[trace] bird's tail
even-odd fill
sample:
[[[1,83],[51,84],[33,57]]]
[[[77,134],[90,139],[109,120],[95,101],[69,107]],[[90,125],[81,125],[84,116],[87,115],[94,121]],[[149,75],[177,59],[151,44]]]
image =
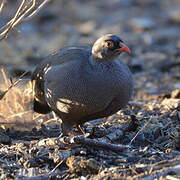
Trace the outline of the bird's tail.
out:
[[[43,104],[34,99],[34,101],[33,108],[35,112],[42,114],[46,114],[51,112],[51,110],[50,108],[47,104]]]

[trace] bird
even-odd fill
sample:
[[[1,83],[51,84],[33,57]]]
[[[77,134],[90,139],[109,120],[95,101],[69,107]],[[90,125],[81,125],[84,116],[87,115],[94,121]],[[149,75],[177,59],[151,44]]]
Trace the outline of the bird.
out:
[[[117,112],[126,106],[132,95],[133,89],[133,78],[128,66],[119,59],[119,56],[122,52],[131,53],[131,51],[121,38],[114,34],[105,34],[95,41],[92,46],[71,46],[65,47],[46,57],[44,59],[35,69],[31,78],[34,88],[34,95],[33,108],[35,112],[43,114],[54,112],[62,121],[62,129],[63,135],[68,135],[75,125],[79,130],[83,131],[81,127],[86,122],[100,118],[103,118],[111,115]]]

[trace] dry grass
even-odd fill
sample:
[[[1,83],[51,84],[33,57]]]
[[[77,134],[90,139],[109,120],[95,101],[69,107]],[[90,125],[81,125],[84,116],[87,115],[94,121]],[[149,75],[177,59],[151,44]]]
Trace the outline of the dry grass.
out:
[[[23,80],[16,86],[15,86],[8,90],[7,94],[0,100],[0,124],[2,128],[7,128],[26,129],[30,129],[34,127],[37,123],[43,116],[38,114],[34,113],[32,109],[32,101],[33,97],[32,90],[32,85],[30,81],[28,80]],[[5,91],[11,86],[11,82],[7,74],[4,70],[0,70],[0,77],[2,77],[1,81],[0,88],[1,91]]]

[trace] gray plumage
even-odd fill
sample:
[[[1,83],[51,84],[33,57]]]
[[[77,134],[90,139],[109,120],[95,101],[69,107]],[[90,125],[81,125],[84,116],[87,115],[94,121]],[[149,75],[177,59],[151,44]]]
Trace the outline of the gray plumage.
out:
[[[63,130],[66,135],[74,125],[81,125],[86,122],[91,120],[108,116],[114,114],[126,105],[131,96],[133,87],[132,75],[127,66],[118,59],[119,54],[124,50],[120,51],[121,45],[125,43],[117,36],[108,34],[97,40],[92,48],[85,46],[74,46],[61,49],[60,51],[47,57],[36,69],[33,74],[32,79],[34,82],[34,90],[35,94],[34,105],[34,110],[40,113],[46,113],[53,111],[62,119],[63,125]]]

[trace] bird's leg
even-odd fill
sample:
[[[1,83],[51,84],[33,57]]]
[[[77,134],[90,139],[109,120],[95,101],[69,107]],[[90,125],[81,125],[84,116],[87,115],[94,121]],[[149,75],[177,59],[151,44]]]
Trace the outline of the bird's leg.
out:
[[[86,134],[84,130],[82,129],[81,125],[76,125],[76,127],[80,133],[82,133],[84,136]]]
[[[72,127],[69,126],[63,123],[62,123],[61,127],[62,125],[62,133],[61,137],[64,136],[68,136],[70,131],[72,130]]]

